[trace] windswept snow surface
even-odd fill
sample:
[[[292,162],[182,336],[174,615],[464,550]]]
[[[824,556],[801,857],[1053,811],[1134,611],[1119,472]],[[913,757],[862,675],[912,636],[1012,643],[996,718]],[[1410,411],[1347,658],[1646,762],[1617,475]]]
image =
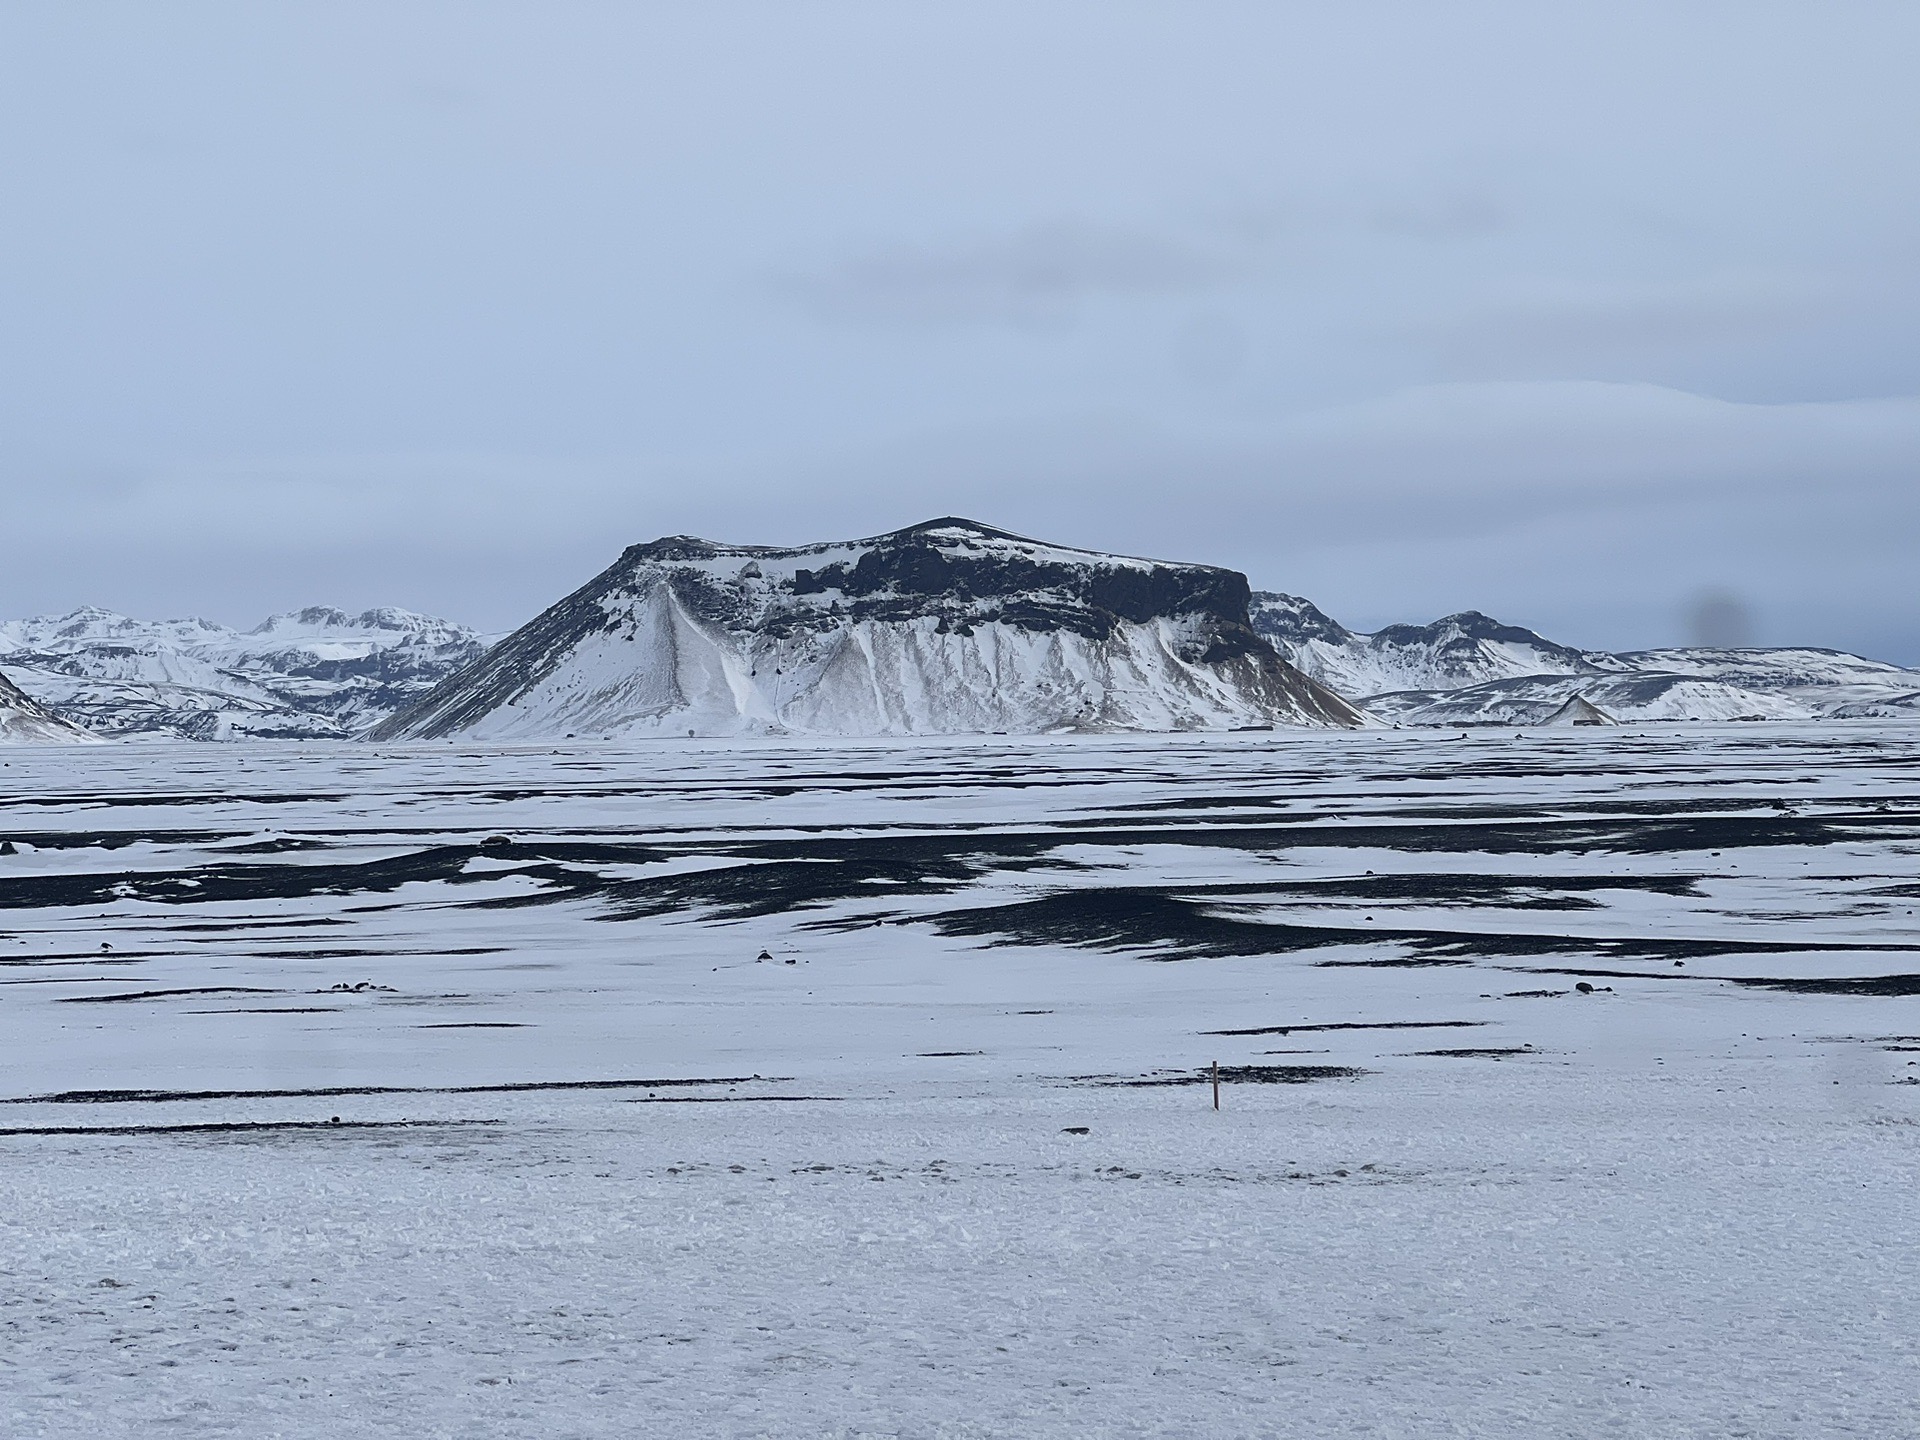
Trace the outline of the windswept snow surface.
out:
[[[1920,1338],[1920,747],[1910,726],[1860,725],[1399,732],[838,743],[684,742],[507,750],[448,745],[16,749],[0,776],[0,1138],[0,1427],[9,1437],[1064,1436],[1886,1437],[1911,1433]],[[1202,1074],[1217,1059],[1227,1080],[1217,1114]]]
[[[494,740],[799,733],[835,736],[1264,728],[1277,724],[1354,727],[1368,722],[1346,701],[1297,672],[1248,626],[1248,582],[1235,571],[1067,549],[950,517],[864,540],[787,549],[725,545],[680,535],[629,548],[614,565],[371,733],[376,740],[463,737]]]

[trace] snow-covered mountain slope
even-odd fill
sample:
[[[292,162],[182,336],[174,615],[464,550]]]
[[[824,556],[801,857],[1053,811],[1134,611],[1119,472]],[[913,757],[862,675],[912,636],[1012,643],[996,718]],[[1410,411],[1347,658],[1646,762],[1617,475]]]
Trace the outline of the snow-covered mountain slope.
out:
[[[1830,649],[1804,647],[1724,649],[1710,648],[1672,648],[1620,653],[1587,652],[1587,658],[1602,669],[1708,676],[1756,689],[1794,689],[1853,684],[1880,685],[1912,683],[1917,673],[1894,665]]]
[[[1397,625],[1369,634],[1349,630],[1300,597],[1261,591],[1253,596],[1249,615],[1254,628],[1305,673],[1347,696],[1367,696],[1410,689],[1451,689],[1505,678],[1546,673],[1583,673],[1591,668],[1583,652],[1552,642],[1529,630],[1503,624],[1475,610],[1452,615],[1423,626]]]
[[[342,738],[358,732],[406,705],[485,648],[473,631],[449,622],[396,609],[374,609],[353,617],[332,608],[315,607],[273,617],[245,633],[201,619],[142,621],[91,607],[66,616],[0,623],[0,660],[24,690],[51,711],[97,733],[203,739],[274,738]]]
[[[1920,719],[1920,689],[1905,694],[1888,694],[1879,697],[1848,701],[1827,712],[1826,718],[1841,719]]]
[[[1045,544],[951,517],[865,540],[782,549],[673,537],[629,548],[614,565],[370,733],[376,739],[464,736],[498,739],[663,734],[807,733],[843,735],[1213,729],[1280,724],[1350,726],[1366,723],[1354,707],[1289,666],[1249,625],[1247,580],[1228,569],[1120,557]]]
[[[1712,679],[1664,674],[1597,676],[1589,675],[1526,675],[1449,690],[1400,691],[1366,698],[1365,706],[1373,715],[1400,725],[1423,726],[1489,725],[1520,726],[1548,724],[1577,696],[1617,722],[1700,720],[1804,720],[1816,718],[1812,709],[1791,695],[1750,691]]]
[[[1538,724],[1578,694],[1617,720],[1883,718],[1920,712],[1920,672],[1836,651],[1812,648],[1670,649],[1616,653],[1577,650],[1473,611],[1454,615],[1425,626],[1395,625],[1371,634],[1351,631],[1299,597],[1257,591],[1250,610],[1253,626],[1302,671],[1346,695],[1380,718],[1404,725]]]
[[[1613,654],[1591,653],[1586,657],[1599,669],[1710,678],[1755,693],[1788,696],[1808,707],[1809,713],[1825,717],[1862,705],[1885,704],[1920,689],[1920,672],[1834,650],[1808,647],[1782,647],[1762,649],[1673,648]]]
[[[50,712],[14,685],[5,674],[0,674],[0,745],[94,743],[98,738]]]

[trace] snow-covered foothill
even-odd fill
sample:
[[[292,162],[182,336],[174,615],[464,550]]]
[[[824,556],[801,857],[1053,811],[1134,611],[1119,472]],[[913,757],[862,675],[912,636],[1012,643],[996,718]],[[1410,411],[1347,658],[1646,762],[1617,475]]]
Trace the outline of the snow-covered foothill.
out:
[[[1364,702],[1370,713],[1401,725],[1540,725],[1579,694],[1617,721],[1802,720],[1816,718],[1812,708],[1791,695],[1750,691],[1710,679],[1651,673],[1619,676],[1565,675],[1533,675],[1447,690],[1407,691],[1368,697]]]

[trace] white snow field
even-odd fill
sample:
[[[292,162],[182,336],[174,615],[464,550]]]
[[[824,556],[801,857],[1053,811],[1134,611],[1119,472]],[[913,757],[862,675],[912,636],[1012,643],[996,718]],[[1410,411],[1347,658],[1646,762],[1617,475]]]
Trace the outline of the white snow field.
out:
[[[452,745],[19,748],[0,761],[0,1428],[7,1437],[1034,1437],[1887,1437],[1920,1434],[1920,730],[1890,722],[1472,732],[1331,732],[824,743],[692,741],[506,750]],[[1204,1067],[1226,1077],[1216,1114]]]

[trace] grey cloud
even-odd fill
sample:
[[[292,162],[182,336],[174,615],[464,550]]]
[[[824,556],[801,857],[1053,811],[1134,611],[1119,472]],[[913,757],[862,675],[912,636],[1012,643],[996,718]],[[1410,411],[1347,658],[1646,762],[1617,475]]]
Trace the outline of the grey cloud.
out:
[[[1427,240],[1449,240],[1487,235],[1503,230],[1514,222],[1509,206],[1489,193],[1461,191],[1414,197],[1380,205],[1366,214],[1366,222],[1381,233]]]
[[[1692,280],[1657,283],[1581,283],[1533,281],[1506,285],[1472,309],[1426,328],[1437,351],[1453,366],[1477,371],[1514,362],[1565,362],[1601,358],[1616,362],[1624,355],[1691,353],[1699,347],[1746,343],[1819,325],[1849,299],[1849,286],[1827,276],[1802,272],[1745,270],[1704,274]]]
[[[1192,295],[1271,282],[1315,263],[1311,252],[1367,235],[1424,243],[1486,237],[1511,223],[1508,209],[1488,194],[1416,187],[1370,205],[1322,196],[1194,209],[1183,223],[1159,228],[1066,218],[1039,221],[988,236],[877,244],[834,262],[779,271],[772,280],[776,292],[822,318],[914,324],[975,323],[1045,324],[1070,319],[1089,301]]]
[[[777,289],[827,318],[904,323],[998,322],[1020,324],[1056,322],[1071,317],[1082,303],[1099,298],[1192,293],[1233,283],[1248,276],[1258,258],[1248,245],[1220,235],[1201,240],[1075,220],[1056,220],[973,241],[938,244],[894,244],[824,268],[779,276]]]

